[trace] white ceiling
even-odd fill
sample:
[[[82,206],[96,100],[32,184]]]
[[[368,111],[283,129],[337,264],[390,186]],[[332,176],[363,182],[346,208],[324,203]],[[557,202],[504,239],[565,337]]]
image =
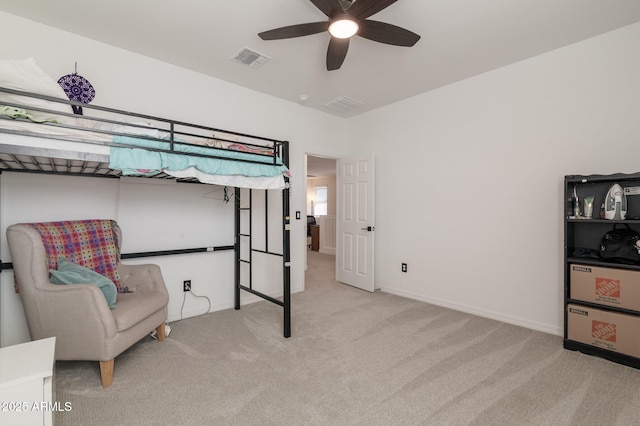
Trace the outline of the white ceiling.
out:
[[[326,20],[326,16],[307,0],[191,0],[178,2],[166,0],[0,0],[0,10],[78,34],[297,103],[300,95],[308,95],[307,107],[331,113],[323,104],[342,96],[362,102],[364,106],[342,115],[346,117],[373,109],[624,26],[640,21],[640,0],[400,0],[370,18],[403,27],[421,35],[421,40],[411,48],[385,45],[355,36],[352,41],[342,69],[326,72],[325,59],[329,36],[325,33],[287,40],[263,41],[256,35],[260,32],[287,25]],[[270,61],[257,69],[230,60],[244,46],[271,57]]]

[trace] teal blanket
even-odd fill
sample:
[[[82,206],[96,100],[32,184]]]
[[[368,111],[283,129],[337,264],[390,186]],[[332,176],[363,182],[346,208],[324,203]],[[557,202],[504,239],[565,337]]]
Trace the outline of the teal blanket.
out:
[[[174,151],[201,155],[214,155],[225,158],[212,158],[147,150],[136,148],[125,148],[112,146],[110,156],[110,168],[121,170],[124,175],[151,175],[166,170],[175,171],[184,170],[193,166],[202,172],[213,175],[238,175],[252,177],[264,176],[268,177],[277,176],[287,172],[287,168],[278,157],[276,166],[271,157],[242,152],[180,144],[175,144]],[[160,149],[168,149],[168,143],[138,138],[119,136],[114,136],[115,143]],[[256,161],[264,163],[260,164],[237,161],[238,159]]]

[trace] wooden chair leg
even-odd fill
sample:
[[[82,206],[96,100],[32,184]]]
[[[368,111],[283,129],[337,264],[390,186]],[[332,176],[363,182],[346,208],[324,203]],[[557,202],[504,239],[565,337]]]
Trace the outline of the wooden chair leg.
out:
[[[114,359],[106,361],[100,361],[100,368],[101,374],[102,384],[104,388],[110,387],[112,385],[114,365]]]
[[[156,334],[158,341],[162,342],[163,341],[165,340],[165,324],[164,322],[156,328]]]

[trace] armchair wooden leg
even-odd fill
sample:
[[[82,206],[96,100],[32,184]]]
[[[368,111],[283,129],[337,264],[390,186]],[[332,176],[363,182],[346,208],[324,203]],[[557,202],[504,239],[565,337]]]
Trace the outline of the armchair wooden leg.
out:
[[[100,361],[100,368],[101,374],[102,384],[104,388],[110,387],[112,385],[114,365],[114,359],[106,361]]]
[[[165,340],[165,324],[164,322],[156,328],[156,333],[158,341],[162,342],[163,341]]]

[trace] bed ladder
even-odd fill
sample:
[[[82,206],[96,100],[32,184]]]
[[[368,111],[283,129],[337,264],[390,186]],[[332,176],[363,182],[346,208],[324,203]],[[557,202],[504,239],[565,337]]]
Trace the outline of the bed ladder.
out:
[[[269,250],[269,238],[268,225],[269,219],[268,190],[264,190],[265,232],[265,250],[254,249],[252,231],[252,209],[254,201],[253,192],[258,190],[248,189],[249,194],[248,206],[242,206],[241,199],[241,188],[235,188],[235,286],[234,298],[236,311],[240,309],[241,301],[241,289],[280,306],[283,308],[283,333],[285,338],[291,337],[291,311],[290,288],[290,246],[289,185],[288,178],[285,178],[286,186],[282,191],[282,236],[283,240],[282,253],[273,252]],[[281,257],[283,272],[283,291],[282,300],[267,295],[253,288],[253,268],[252,259],[255,252]],[[247,282],[245,286],[241,281],[241,264],[248,264],[248,277],[244,277]],[[248,231],[241,226],[241,215],[244,211],[248,216]],[[248,259],[242,258],[243,252]],[[248,245],[248,249],[242,250]]]

